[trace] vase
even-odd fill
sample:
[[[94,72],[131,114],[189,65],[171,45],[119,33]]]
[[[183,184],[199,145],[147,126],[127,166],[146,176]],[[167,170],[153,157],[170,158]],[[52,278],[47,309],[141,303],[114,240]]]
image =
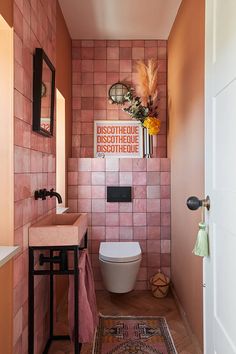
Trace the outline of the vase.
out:
[[[151,157],[153,153],[153,136],[148,134],[148,130],[147,128],[143,128],[143,154],[145,158],[151,158]]]

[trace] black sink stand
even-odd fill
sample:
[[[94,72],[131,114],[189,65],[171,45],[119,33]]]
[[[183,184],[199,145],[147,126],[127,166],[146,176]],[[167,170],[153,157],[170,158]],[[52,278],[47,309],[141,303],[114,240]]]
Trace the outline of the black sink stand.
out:
[[[28,346],[28,354],[34,354],[34,276],[39,275],[49,275],[50,277],[50,332],[49,338],[42,354],[48,353],[51,343],[55,340],[70,340],[69,335],[54,335],[54,325],[53,321],[54,303],[54,286],[53,275],[74,275],[74,354],[80,353],[81,347],[81,343],[79,343],[78,336],[79,325],[78,321],[79,319],[78,296],[79,274],[78,266],[79,250],[87,248],[87,231],[84,236],[84,244],[82,247],[77,245],[67,246],[37,246],[29,247],[29,308],[28,319],[29,323]],[[45,269],[39,270],[35,269],[35,252],[41,251],[49,251],[49,257],[45,257],[42,253],[39,257],[39,261],[43,263],[50,263],[50,269]],[[73,251],[73,261],[74,269],[69,269],[63,264],[64,257],[60,256],[54,256],[54,252],[60,252],[61,255],[67,255],[67,251]],[[60,264],[60,269],[54,270],[54,264]]]

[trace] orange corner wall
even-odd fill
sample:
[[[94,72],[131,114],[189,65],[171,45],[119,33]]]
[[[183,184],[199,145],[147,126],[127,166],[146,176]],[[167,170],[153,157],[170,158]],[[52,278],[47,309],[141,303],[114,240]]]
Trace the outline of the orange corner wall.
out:
[[[186,199],[193,194],[203,199],[204,195],[204,8],[205,4],[204,0],[183,0],[170,34],[168,42],[168,100],[169,120],[168,143],[168,154],[171,159],[171,171],[172,191],[171,195],[172,207],[171,213],[172,217],[171,223],[172,237],[172,279],[177,296],[183,308],[192,331],[202,347],[203,340],[203,325],[202,314],[203,310],[202,297],[202,259],[197,257],[192,254],[200,219],[200,212],[192,212],[186,208]]]

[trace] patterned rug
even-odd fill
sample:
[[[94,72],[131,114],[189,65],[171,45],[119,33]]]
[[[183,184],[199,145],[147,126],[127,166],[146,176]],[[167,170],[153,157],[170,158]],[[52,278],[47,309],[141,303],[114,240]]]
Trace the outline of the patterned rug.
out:
[[[163,317],[151,316],[153,317],[137,316],[132,317],[130,316],[100,316],[94,347],[93,354],[170,354],[178,354],[174,346],[165,318]]]

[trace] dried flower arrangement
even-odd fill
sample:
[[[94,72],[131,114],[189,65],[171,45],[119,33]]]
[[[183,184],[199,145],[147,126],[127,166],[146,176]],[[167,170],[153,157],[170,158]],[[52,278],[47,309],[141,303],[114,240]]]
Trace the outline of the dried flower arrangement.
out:
[[[139,96],[133,96],[134,89],[129,90],[129,91],[125,96],[126,101],[130,103],[129,107],[124,108],[124,112],[125,111],[133,118],[141,122],[142,126],[148,129],[148,133],[151,135],[155,135],[159,133],[161,124],[158,116],[157,105],[158,97],[157,84],[158,74],[158,70],[157,61],[154,59],[149,59],[146,65],[143,60],[138,60],[136,66],[138,79],[137,92]]]

